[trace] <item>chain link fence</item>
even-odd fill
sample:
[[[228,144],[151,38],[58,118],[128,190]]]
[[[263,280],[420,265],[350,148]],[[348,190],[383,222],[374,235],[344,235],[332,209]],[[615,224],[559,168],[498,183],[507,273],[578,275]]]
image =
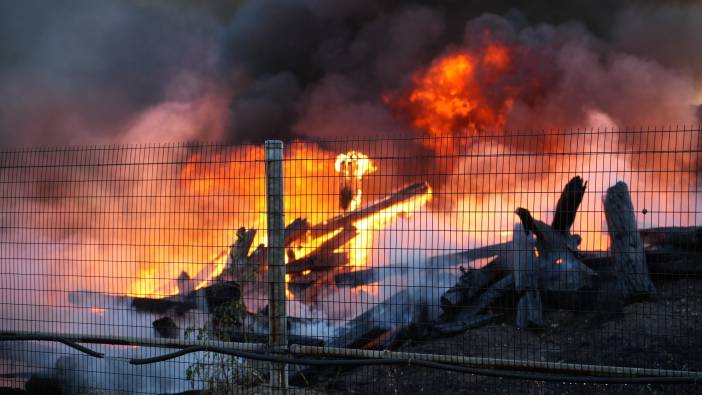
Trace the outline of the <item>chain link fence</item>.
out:
[[[700,127],[655,129],[612,129],[493,133],[456,137],[273,142],[259,145],[183,145],[34,149],[7,151],[0,154],[1,261],[0,393],[129,394],[304,392],[319,393],[455,392],[460,393],[697,393],[702,367],[700,229]]]

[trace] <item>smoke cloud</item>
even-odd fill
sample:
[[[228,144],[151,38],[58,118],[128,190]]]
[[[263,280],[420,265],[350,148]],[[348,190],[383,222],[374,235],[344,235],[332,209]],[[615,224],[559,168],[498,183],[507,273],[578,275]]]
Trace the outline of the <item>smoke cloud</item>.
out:
[[[702,19],[702,6],[685,2],[639,5],[628,2],[594,2],[567,4],[555,8],[537,1],[517,11],[510,2],[497,2],[488,6],[447,2],[408,5],[393,1],[243,1],[236,7],[190,7],[168,3],[123,3],[77,0],[51,4],[32,0],[0,3],[0,30],[5,39],[0,47],[0,136],[3,146],[214,140],[233,142],[257,142],[269,137],[408,136],[423,134],[387,105],[386,97],[409,88],[413,75],[438,56],[455,49],[480,47],[480,29],[490,29],[494,37],[525,49],[509,83],[535,77],[542,83],[539,93],[516,101],[505,126],[511,130],[585,126],[591,111],[604,112],[618,127],[698,123],[697,107],[702,89],[699,24]],[[145,114],[163,120],[133,133],[133,124],[143,122]]]

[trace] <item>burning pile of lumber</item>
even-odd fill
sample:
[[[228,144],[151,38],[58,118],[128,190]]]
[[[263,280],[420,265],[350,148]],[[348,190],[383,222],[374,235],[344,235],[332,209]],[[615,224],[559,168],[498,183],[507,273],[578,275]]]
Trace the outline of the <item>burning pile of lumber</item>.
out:
[[[427,193],[430,189],[428,183],[422,182],[405,187],[372,204],[336,216],[322,223],[311,225],[305,218],[298,218],[285,228],[285,238],[288,260],[286,271],[290,278],[289,289],[296,299],[309,303],[314,303],[317,299],[319,292],[329,286],[336,286],[338,276],[353,273],[353,268],[349,266],[350,260],[349,253],[341,248],[359,234],[354,224],[375,215],[400,203],[417,197]],[[295,245],[310,240],[325,240],[317,244],[296,249]],[[302,257],[297,257],[301,253]]]
[[[342,248],[359,234],[353,224],[378,214],[398,204],[428,193],[430,188],[426,181],[409,185],[374,203],[341,214],[321,223],[313,225],[305,218],[297,218],[285,228],[285,245],[287,253],[286,271],[289,279],[288,286],[289,291],[295,299],[310,304],[317,300],[321,291],[338,286],[348,286],[343,276],[352,276],[355,272],[351,266],[349,253]],[[174,336],[173,324],[164,318],[182,315],[192,310],[204,310],[211,313],[220,305],[228,301],[238,301],[249,293],[256,293],[266,288],[259,285],[266,282],[267,266],[267,253],[265,245],[253,246],[257,230],[241,228],[237,232],[237,239],[230,249],[227,266],[222,274],[197,291],[188,286],[189,280],[185,272],[179,280],[179,294],[165,298],[131,297],[131,305],[138,311],[164,316],[154,322],[154,327],[161,336]],[[239,340],[259,338],[267,332],[267,315],[262,312],[247,314],[246,323],[229,337]],[[308,344],[314,343],[310,339],[292,336],[291,340]],[[169,323],[167,330],[161,330],[165,323]],[[317,243],[309,243],[309,240],[321,240]]]
[[[702,249],[702,227],[638,229],[633,206],[627,185],[621,182],[609,188],[604,198],[604,211],[611,240],[610,252],[592,252],[579,250],[581,238],[570,231],[588,185],[581,177],[574,177],[565,187],[557,203],[552,222],[548,224],[534,217],[527,208],[516,208],[515,213],[519,221],[515,226],[512,241],[430,258],[423,266],[427,273],[460,266],[462,273],[457,282],[440,296],[441,316],[428,317],[426,301],[418,301],[410,287],[377,304],[346,324],[332,345],[347,347],[385,348],[404,337],[442,336],[460,332],[495,321],[505,310],[505,300],[515,312],[514,324],[521,328],[538,328],[544,325],[544,310],[548,308],[593,309],[604,311],[619,311],[625,304],[646,298],[657,293],[652,281],[658,276],[696,276],[702,274],[702,265],[698,265],[698,254]],[[289,293],[298,301],[313,303],[318,300],[320,292],[335,287],[364,285],[381,280],[382,271],[376,268],[357,269],[349,266],[349,254],[341,248],[357,235],[356,223],[400,203],[429,192],[428,183],[417,183],[406,187],[372,204],[347,212],[315,225],[302,218],[297,218],[285,228]],[[238,301],[250,291],[260,293],[267,274],[266,249],[263,245],[252,248],[257,230],[241,228],[231,249],[227,269],[209,285],[197,290],[187,287],[187,278],[180,279],[181,293],[162,299],[132,298],[131,303],[135,309],[161,315],[177,315],[206,306],[208,311],[228,301]],[[268,333],[265,309],[257,314],[248,313],[248,321],[231,336],[240,340],[260,337]],[[488,258],[492,259],[481,268],[462,268],[474,261]],[[292,336],[290,341],[310,344],[311,339]],[[162,332],[172,335],[174,326],[168,325]],[[322,240],[315,245],[309,246],[308,240]],[[414,322],[407,326],[407,316]]]

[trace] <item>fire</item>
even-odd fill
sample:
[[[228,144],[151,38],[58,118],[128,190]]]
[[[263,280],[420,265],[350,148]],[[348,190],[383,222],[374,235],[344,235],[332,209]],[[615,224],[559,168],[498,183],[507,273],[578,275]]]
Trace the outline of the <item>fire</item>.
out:
[[[456,135],[473,136],[486,129],[502,129],[515,101],[517,90],[500,80],[510,72],[512,61],[512,50],[504,44],[497,42],[490,42],[481,52],[474,52],[464,49],[438,57],[427,68],[416,73],[413,77],[413,88],[406,96],[394,103],[396,107],[407,112],[413,125],[434,137]]]
[[[354,177],[358,180],[362,179],[364,175],[374,173],[377,169],[373,162],[368,157],[368,156],[360,152],[352,150],[346,153],[339,154],[336,158],[334,167],[336,172],[343,175],[345,177]]]
[[[417,212],[431,200],[432,196],[432,191],[430,187],[427,192],[411,199],[392,206],[378,213],[363,220],[355,222],[354,225],[359,232],[358,236],[351,240],[349,247],[350,255],[350,266],[357,267],[362,267],[367,265],[368,252],[372,242],[372,235],[374,231],[385,228],[388,224],[399,216],[409,216]]]
[[[159,267],[155,266],[151,266],[142,269],[139,274],[138,279],[131,284],[131,289],[127,296],[136,297],[149,297],[154,298],[171,296],[179,293],[178,285],[169,279],[159,276]],[[207,285],[209,281],[221,274],[226,267],[228,254],[228,250],[224,250],[207,261],[208,265],[200,265],[204,266],[193,278],[200,279],[194,289],[197,290]]]
[[[175,218],[169,214],[154,216],[148,227],[157,229],[163,227],[178,229],[165,236],[145,233],[140,243],[148,245],[141,250],[138,259],[142,261],[135,273],[126,293],[133,297],[166,297],[180,293],[176,279],[184,272],[193,285],[188,289],[200,289],[225,270],[228,257],[228,246],[235,240],[236,230],[242,226],[258,229],[252,246],[267,244],[266,229],[265,169],[264,152],[260,147],[249,146],[219,149],[214,152],[198,151],[189,155],[182,165],[173,191],[168,191],[170,209],[160,211],[179,213],[188,206],[188,213]],[[339,213],[338,195],[328,193],[332,190],[342,191],[345,186],[353,188],[353,203],[346,209],[353,210],[360,208],[364,178],[377,170],[377,165],[364,153],[354,150],[339,154],[325,151],[312,144],[294,143],[288,145],[284,165],[286,218],[289,223],[299,217],[305,218],[312,224],[322,223]],[[419,210],[432,197],[430,192],[396,204],[354,223],[356,234],[339,245],[335,250],[349,251],[349,266],[363,266],[367,264],[367,251],[372,245],[374,232],[381,230],[399,216],[408,215]],[[340,230],[317,237],[305,237],[290,246],[294,256],[286,255],[286,261],[303,258],[315,250],[317,246],[337,236]],[[221,246],[214,254],[212,246]]]
[[[339,154],[336,158],[334,166],[337,173],[343,176],[343,181],[340,192],[340,204],[343,209],[353,210],[360,206],[362,197],[362,189],[360,185],[364,175],[375,172],[376,168],[372,161],[364,154],[353,150],[346,153]]]

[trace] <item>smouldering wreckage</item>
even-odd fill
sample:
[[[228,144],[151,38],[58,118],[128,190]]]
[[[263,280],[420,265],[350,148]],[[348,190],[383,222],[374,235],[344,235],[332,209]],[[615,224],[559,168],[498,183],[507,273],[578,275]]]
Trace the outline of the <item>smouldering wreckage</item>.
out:
[[[565,186],[555,208],[552,222],[548,224],[533,217],[527,208],[515,208],[516,222],[512,241],[430,257],[419,266],[395,265],[394,269],[350,266],[349,252],[342,248],[359,234],[354,224],[409,201],[432,193],[430,186],[423,182],[407,186],[378,201],[356,208],[318,224],[311,224],[304,218],[295,218],[286,228],[285,237],[288,299],[313,307],[340,289],[361,287],[380,283],[388,274],[409,273],[424,280],[431,291],[415,286],[407,286],[347,320],[337,322],[302,315],[288,317],[289,343],[294,344],[370,349],[393,349],[409,339],[426,339],[456,334],[495,322],[502,322],[521,328],[538,329],[544,325],[544,310],[558,308],[619,312],[627,304],[644,299],[657,293],[652,278],[674,276],[680,278],[702,274],[696,255],[702,245],[702,230],[698,227],[685,227],[637,229],[634,209],[627,185],[620,181],[608,189],[603,199],[605,215],[611,240],[609,252],[584,251],[579,249],[581,238],[571,230],[588,184],[580,177],[574,177]],[[252,246],[257,230],[241,228],[230,250],[227,267],[224,272],[203,288],[161,299],[133,298],[131,304],[135,309],[168,317],[199,309],[206,314],[226,302],[266,297],[260,292],[267,269],[265,245]],[[234,327],[227,328],[226,335],[228,341],[265,342],[268,331],[266,307],[256,311],[247,311],[243,320]],[[157,327],[162,336],[174,336],[178,332]],[[488,262],[478,268],[470,264],[481,259]],[[207,324],[217,333],[217,318]],[[460,272],[460,277],[442,275],[447,272]],[[304,243],[314,238],[318,243]]]
[[[566,183],[554,208],[550,224],[540,220],[527,207],[510,207],[516,221],[512,232],[503,232],[512,239],[472,248],[462,248],[421,256],[399,254],[409,258],[378,266],[370,254],[375,250],[405,250],[408,246],[396,244],[404,228],[416,236],[425,231],[420,221],[395,228],[388,226],[406,217],[433,210],[428,204],[434,193],[428,182],[413,182],[369,203],[361,202],[361,177],[373,168],[372,162],[358,166],[365,156],[349,153],[336,162],[340,214],[314,222],[303,216],[288,218],[284,240],[285,251],[288,343],[304,346],[324,346],[352,350],[392,350],[409,340],[424,340],[458,334],[474,328],[496,323],[537,330],[544,326],[546,311],[558,309],[619,312],[625,305],[656,293],[652,280],[661,277],[690,277],[702,274],[697,257],[702,244],[702,231],[699,227],[637,228],[634,206],[626,183],[616,183],[604,194],[603,211],[611,241],[607,252],[581,249],[582,238],[572,230],[576,216],[586,194],[587,182],[577,175]],[[150,292],[115,293],[90,291],[68,291],[70,305],[91,313],[92,322],[117,322],[114,334],[141,333],[143,337],[159,337],[181,342],[190,328],[204,330],[211,340],[262,345],[268,341],[267,247],[261,229],[241,227],[231,247],[214,258],[210,266],[220,268],[204,281],[193,279],[185,272],[166,286],[176,285],[175,291],[159,297]],[[156,347],[105,347],[105,351],[121,357],[99,360],[104,371],[136,377],[158,377],[169,373],[173,391],[183,389],[183,372],[166,363],[147,366],[154,371],[141,371],[127,363],[130,358],[144,358],[164,351]],[[45,365],[68,388],[85,388],[101,378],[77,374],[96,362],[89,357],[67,355],[58,359],[47,357]],[[371,242],[379,229],[391,236]],[[293,375],[303,372],[309,378],[312,371],[291,369]],[[193,355],[178,366],[198,361]],[[240,310],[221,309],[229,305],[239,306]],[[437,229],[438,222],[430,222],[429,230]],[[589,218],[584,231],[591,231],[592,224]]]

